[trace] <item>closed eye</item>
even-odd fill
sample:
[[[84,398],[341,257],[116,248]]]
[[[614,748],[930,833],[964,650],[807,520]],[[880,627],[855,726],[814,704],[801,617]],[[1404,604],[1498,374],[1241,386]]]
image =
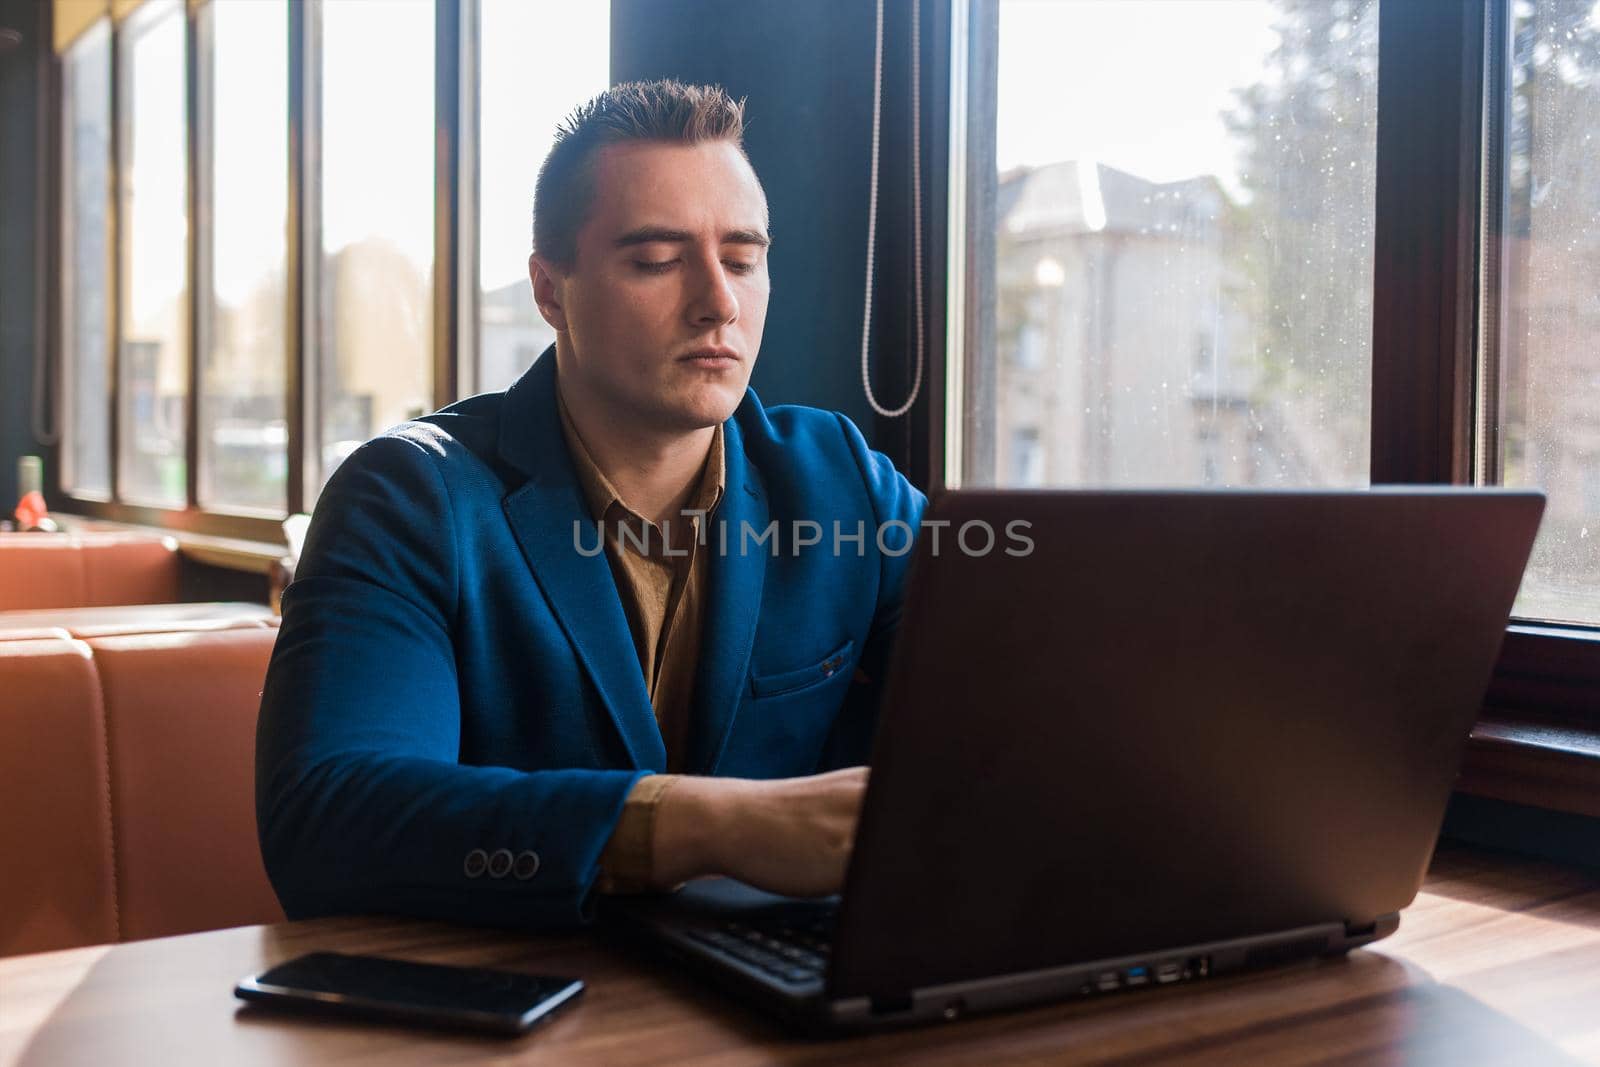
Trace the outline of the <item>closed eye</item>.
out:
[[[658,261],[634,260],[635,267],[642,272],[653,274],[663,274],[679,263],[681,259],[675,258],[668,260]],[[756,269],[757,264],[738,261],[724,261],[724,266],[731,272],[738,275],[748,275]]]

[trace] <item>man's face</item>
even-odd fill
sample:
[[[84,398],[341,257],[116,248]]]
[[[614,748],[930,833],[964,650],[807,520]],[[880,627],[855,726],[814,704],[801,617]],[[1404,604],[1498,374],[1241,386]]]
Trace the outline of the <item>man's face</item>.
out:
[[[578,232],[576,264],[566,274],[535,256],[531,264],[536,298],[548,322],[565,336],[568,359],[559,365],[564,387],[613,417],[632,419],[657,432],[680,433],[724,422],[741,402],[760,345],[770,288],[767,266],[767,206],[760,184],[740,151],[727,141],[685,145],[640,142],[608,146],[597,155],[595,194],[589,216]]]

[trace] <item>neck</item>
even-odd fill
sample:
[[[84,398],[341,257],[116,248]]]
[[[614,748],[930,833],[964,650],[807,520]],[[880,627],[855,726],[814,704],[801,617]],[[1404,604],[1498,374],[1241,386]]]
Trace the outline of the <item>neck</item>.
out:
[[[630,509],[657,524],[671,520],[671,527],[680,526],[681,511],[692,497],[710,448],[716,427],[703,427],[684,432],[664,432],[627,413],[612,410],[598,398],[557,373],[557,387],[568,414],[591,458]]]

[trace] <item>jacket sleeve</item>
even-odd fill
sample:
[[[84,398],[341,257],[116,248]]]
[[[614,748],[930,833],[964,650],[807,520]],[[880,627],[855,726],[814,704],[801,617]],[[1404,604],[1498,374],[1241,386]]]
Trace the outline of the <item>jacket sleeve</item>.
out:
[[[442,446],[423,429],[410,429],[367,443],[342,464],[320,498],[295,580],[284,595],[282,628],[267,673],[257,734],[256,791],[258,827],[265,866],[290,918],[354,912],[398,913],[465,922],[532,927],[573,925],[584,921],[601,853],[639,771],[574,770],[526,771],[458,763],[461,724],[452,630],[458,597],[459,570],[450,495],[440,469]],[[510,873],[481,869],[479,849],[490,859],[502,848],[521,863]]]
[[[899,472],[886,455],[871,450],[860,431],[848,418],[837,416],[851,452],[856,461],[873,509],[872,520],[881,527],[892,523],[903,524],[906,529],[884,534],[884,545],[896,550],[903,544],[908,548],[900,554],[880,552],[873,535],[867,541],[879,555],[880,571],[873,618],[854,677],[826,745],[820,771],[868,763],[877,724],[883,685],[900,620],[906,578],[914,553],[912,549],[928,499]]]

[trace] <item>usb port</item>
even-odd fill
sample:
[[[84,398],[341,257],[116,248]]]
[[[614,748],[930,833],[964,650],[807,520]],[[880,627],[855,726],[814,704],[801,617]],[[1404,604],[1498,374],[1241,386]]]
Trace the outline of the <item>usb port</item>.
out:
[[[1190,958],[1185,965],[1185,976],[1199,977],[1203,978],[1209,976],[1211,969],[1211,956],[1201,956]]]
[[[1182,970],[1179,964],[1175,962],[1167,962],[1156,966],[1155,977],[1157,982],[1163,984],[1178,981],[1182,976]]]
[[[1121,981],[1121,977],[1117,971],[1102,972],[1097,978],[1096,985],[1101,992],[1107,992],[1119,988]]]
[[[1126,984],[1131,987],[1144,985],[1149,983],[1150,977],[1148,966],[1129,967],[1125,972]]]

